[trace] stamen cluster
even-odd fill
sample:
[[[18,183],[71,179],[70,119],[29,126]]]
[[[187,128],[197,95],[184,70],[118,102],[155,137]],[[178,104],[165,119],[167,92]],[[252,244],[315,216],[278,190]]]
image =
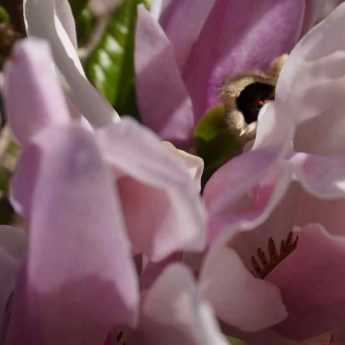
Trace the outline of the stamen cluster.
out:
[[[280,248],[277,247],[272,237],[269,238],[267,248],[267,256],[263,248],[258,248],[256,252],[256,256],[251,256],[251,262],[255,273],[259,278],[263,279],[281,262],[289,255],[294,251],[297,246],[298,238],[299,237],[292,232],[290,232],[285,240],[281,240],[280,244]]]

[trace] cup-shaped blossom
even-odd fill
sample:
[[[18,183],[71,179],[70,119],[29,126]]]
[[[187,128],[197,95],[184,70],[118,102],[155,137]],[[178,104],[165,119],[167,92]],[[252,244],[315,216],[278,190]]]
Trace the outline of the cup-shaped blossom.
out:
[[[142,7],[139,10],[136,37],[136,48],[135,57],[138,100],[143,122],[165,138],[182,144],[190,141],[195,122],[201,118],[209,107],[217,104],[220,90],[226,78],[257,70],[266,70],[277,56],[289,52],[301,35],[306,9],[306,1],[262,1],[254,3],[249,1],[207,0],[183,1],[161,1],[151,14]]]
[[[9,301],[8,296],[13,288],[17,263],[9,254],[17,250],[0,232],[3,247],[8,242],[8,253],[4,251],[0,258],[3,275],[7,279],[0,292],[1,301],[4,305],[1,311],[7,322],[3,327],[5,344],[86,344],[122,344],[123,338],[131,344],[172,344],[226,345],[226,340],[220,331],[209,305],[200,295],[191,272],[180,264],[168,267],[143,296],[139,307],[138,279],[131,256],[130,245],[125,232],[125,224],[117,191],[113,184],[111,171],[103,161],[99,148],[91,133],[77,123],[42,129],[25,147],[17,170],[24,168],[28,158],[39,158],[39,168],[36,176],[26,180],[28,184],[35,183],[28,228],[28,253],[18,278],[15,292]],[[14,239],[17,232],[11,229],[6,235]]]
[[[150,131],[129,119],[125,119],[119,122],[91,131],[102,153],[102,158],[112,173],[114,185],[117,187],[128,234],[132,242],[132,249],[135,254],[146,253],[152,260],[160,260],[177,250],[202,250],[205,244],[205,214],[199,194],[199,186],[192,178],[189,171],[200,164],[200,160],[195,161],[186,157],[182,158],[172,150],[168,148]],[[16,47],[12,61],[7,67],[5,92],[7,111],[12,129],[19,141],[25,146],[43,129],[62,124],[68,125],[71,120],[53,68],[48,68],[36,73],[40,65],[52,66],[52,61],[47,46],[42,41],[30,40],[21,43]],[[39,163],[38,156],[34,153],[22,158],[22,165],[14,178],[12,198],[17,210],[26,217],[30,218],[33,197],[35,193]],[[18,96],[24,94],[26,113],[23,105],[18,104]]]
[[[197,166],[188,157],[177,154],[174,149],[168,148],[150,131],[131,120],[125,119],[93,131],[83,123],[70,117],[64,93],[61,91],[48,47],[44,42],[32,39],[17,44],[11,61],[6,68],[5,87],[6,107],[11,127],[23,149],[12,184],[12,202],[26,220],[29,239],[29,247],[25,263],[17,282],[6,329],[6,344],[104,344],[112,332],[126,328],[135,328],[127,334],[145,333],[147,338],[163,343],[165,328],[175,329],[182,344],[205,344],[204,336],[200,338],[201,331],[209,337],[207,343],[224,345],[225,341],[218,328],[209,307],[193,303],[197,297],[196,290],[190,283],[193,276],[183,268],[181,273],[174,274],[162,288],[152,288],[155,292],[148,291],[143,307],[139,309],[139,292],[138,279],[132,255],[142,254],[154,261],[162,260],[170,254],[182,250],[201,251],[205,244],[205,217],[198,186],[189,171]],[[178,291],[170,286],[170,280],[174,279],[184,292],[171,296]],[[162,311],[158,307],[155,295],[167,301]],[[185,310],[191,312],[185,321],[178,318]],[[162,322],[161,317],[165,314],[169,316],[167,322]],[[18,102],[22,99],[28,112]],[[187,306],[184,298],[189,295]],[[41,65],[46,67],[37,72]],[[143,339],[138,335],[137,342]]]
[[[344,106],[344,39],[334,39],[335,35],[343,26],[345,15],[345,5],[340,5],[334,12],[305,36],[292,51],[282,70],[277,84],[275,101],[263,108],[259,115],[258,130],[254,149],[232,160],[217,171],[205,188],[204,198],[210,215],[209,230],[209,239],[215,243],[225,243],[240,257],[245,269],[258,279],[268,280],[280,289],[288,318],[274,327],[274,331],[291,339],[306,339],[326,332],[333,333],[342,328],[345,318],[344,312],[345,298],[343,282],[345,273],[342,263],[345,255],[344,239],[345,211],[344,167],[345,157],[343,133],[344,125],[342,110]],[[260,335],[266,345],[272,333],[264,332]]]

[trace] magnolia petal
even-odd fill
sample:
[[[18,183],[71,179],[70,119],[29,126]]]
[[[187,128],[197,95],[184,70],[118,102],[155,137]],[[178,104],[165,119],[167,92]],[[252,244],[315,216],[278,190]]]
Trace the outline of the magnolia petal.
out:
[[[259,149],[274,150],[277,152],[286,153],[287,151],[291,151],[293,135],[294,135],[295,124],[291,117],[288,117],[276,111],[274,102],[270,102],[261,109],[258,116],[256,132],[254,145],[253,145],[252,149]]]
[[[48,40],[51,46],[55,61],[63,77],[69,86],[66,91],[74,104],[93,126],[98,127],[113,121],[119,119],[118,115],[112,107],[96,90],[86,79],[77,51],[66,31],[59,17],[62,9],[58,10],[57,4],[61,1],[67,0],[24,0],[24,14],[26,29],[29,36],[36,36]]]
[[[155,131],[163,138],[178,144],[185,144],[190,141],[194,124],[192,105],[188,94],[180,75],[176,62],[172,45],[167,38],[157,22],[143,6],[139,6],[136,34],[135,63],[138,99],[143,122]],[[159,77],[157,77],[157,65],[159,68]]]
[[[142,293],[149,289],[155,281],[160,275],[170,264],[185,261],[184,257],[182,252],[177,252],[158,262],[153,262],[149,261],[143,265],[142,271],[140,275],[140,285]]]
[[[150,12],[154,19],[158,21],[165,7],[170,6],[170,3],[174,1],[175,0],[153,0],[151,1]]]
[[[68,1],[64,0],[55,0],[55,5],[57,16],[61,24],[68,35],[68,36],[74,47],[76,49],[78,48],[77,39],[76,26],[73,15],[71,7]]]
[[[345,290],[345,269],[343,263],[345,259],[345,238],[341,236],[332,236],[320,225],[311,224],[300,229],[297,248],[266,278],[277,285],[282,290],[282,297],[288,312],[288,318],[276,327],[279,332],[293,339],[301,340],[320,335],[328,331],[339,328],[343,325],[345,318],[345,312],[343,306],[345,302],[344,288]]]
[[[328,1],[326,0],[305,0],[306,8],[305,6],[305,11],[303,27],[302,33],[306,33],[312,26],[316,24],[317,20],[320,18],[324,7],[324,3]]]
[[[291,177],[291,173],[288,162],[279,159],[279,157],[271,152],[262,150],[258,151],[251,151],[234,158],[219,169],[211,178],[206,185],[203,196],[209,216],[209,240],[213,241],[221,234],[227,238],[232,235],[235,231],[253,229],[267,219],[275,206],[284,194],[286,190]]]
[[[321,198],[345,198],[345,156],[325,156],[313,155],[301,153],[296,153],[292,159],[294,166],[294,172],[298,180],[302,183],[303,187],[311,193]]]
[[[28,146],[18,159],[16,169],[13,177],[11,182],[10,197],[11,203],[17,213],[24,217],[24,219],[29,220],[31,215],[31,210],[33,202],[33,196],[39,174],[40,166],[40,155],[37,149],[33,145],[28,145]]]
[[[269,327],[278,323],[285,319],[287,315],[285,308],[282,302],[279,290],[272,284],[256,278],[247,270],[234,250],[226,247],[214,247],[207,257],[200,277],[202,294],[211,304],[220,319],[230,325],[245,331],[251,332],[260,330]]]
[[[34,339],[41,338],[42,343],[74,345],[81,344],[101,344],[111,328],[117,324],[127,324],[134,325],[137,316],[138,298],[137,278],[124,228],[120,206],[110,173],[104,163],[90,133],[79,126],[44,129],[35,137],[34,142],[40,158],[39,176],[33,191],[29,239],[30,247],[23,285],[17,287],[24,290],[17,298],[8,336],[10,344],[37,344]],[[36,324],[36,331],[32,333],[32,323]]]
[[[42,41],[34,39],[30,39],[18,43],[15,47],[10,61],[6,67],[5,78],[5,86],[4,90],[6,110],[7,115],[12,131],[21,144],[25,144],[40,130],[51,125],[67,123],[69,120],[69,115],[66,103],[56,75],[55,67],[53,63],[48,45]]]
[[[169,152],[152,132],[137,124],[133,120],[125,118],[119,123],[97,131],[98,141],[105,158],[112,166],[117,175],[122,206],[125,214],[129,235],[134,245],[134,252],[145,252],[154,261],[158,261],[180,249],[198,251],[203,249],[205,244],[205,214],[196,184],[190,177],[183,163],[174,153]]]
[[[345,220],[343,216],[345,205],[345,198],[330,200],[321,199],[309,193],[299,184],[295,182],[290,184],[288,189],[265,222],[249,231],[239,232],[231,240],[231,245],[240,256],[247,267],[252,266],[251,261],[251,256],[257,256],[257,251],[260,247],[263,251],[268,252],[269,238],[273,239],[277,249],[279,249],[282,240],[286,240],[290,232],[293,231],[294,226],[304,226],[311,223],[318,223],[324,225],[329,233],[342,236],[345,235]]]
[[[169,151],[173,153],[183,161],[186,168],[193,180],[194,180],[199,191],[201,190],[201,178],[203,173],[204,167],[204,163],[203,159],[195,155],[189,153],[183,150],[178,149],[172,144],[168,142],[163,142],[163,143],[167,148]]]
[[[307,32],[309,29],[319,21],[323,19],[331,13],[343,0],[306,0],[306,7],[304,20],[303,33]]]
[[[180,69],[181,67],[182,69],[192,49],[193,45],[197,40],[210,12],[217,0],[200,1],[198,0],[190,0],[188,1],[165,1],[165,6],[160,16],[160,23],[171,43],[173,45],[177,63]]]
[[[283,115],[294,118],[299,127],[296,134],[295,149],[299,151],[321,154],[338,153],[344,151],[345,141],[342,134],[345,124],[342,112],[344,105],[343,89],[345,84],[345,71],[343,62],[345,58],[345,39],[337,34],[342,28],[345,18],[345,4],[338,7],[332,14],[308,33],[295,47],[284,65],[279,78],[276,90],[276,110]]]
[[[196,118],[200,118],[210,106],[217,104],[219,91],[226,78],[257,69],[267,69],[275,58],[290,51],[299,37],[302,28],[305,2],[300,0],[263,0],[254,3],[250,0],[241,1],[231,0],[217,0],[200,35],[200,38],[193,48],[191,55],[185,69],[184,78],[193,101],[194,110]]]
[[[259,247],[267,256],[271,252],[270,247],[270,241],[273,240],[277,251],[280,252],[281,245],[281,241],[285,241],[293,230],[295,226],[304,226],[311,223],[318,223],[323,225],[330,234],[343,236],[345,233],[345,220],[343,216],[345,205],[345,201],[344,197],[336,199],[323,199],[306,191],[303,186],[296,181],[290,183],[288,188],[267,219],[261,224],[250,231],[238,232],[229,242],[239,255],[244,264],[249,268],[253,268],[252,257],[259,258],[258,251]],[[292,239],[296,238],[295,234]]]
[[[220,331],[211,309],[208,304],[200,298],[199,292],[194,280],[191,272],[184,266],[180,264],[171,264],[159,277],[148,292],[143,305],[143,320],[141,327],[147,344],[163,345],[228,345],[228,343]]]
[[[18,270],[26,252],[26,237],[24,231],[9,226],[1,225],[0,228],[0,297],[0,336],[2,340],[6,330],[7,315],[9,306],[10,298],[11,295],[14,290]]]
[[[66,9],[69,4],[66,4],[67,0],[48,0],[44,1],[40,0],[24,0],[23,6],[24,14],[24,20],[26,29],[28,36],[36,36],[48,40],[52,47],[53,53],[59,68],[61,68],[67,62],[72,63],[79,72],[84,75],[83,69],[76,50],[77,46],[73,44],[73,36],[75,35],[70,36],[67,31],[68,27],[64,18],[65,16],[59,17],[63,12],[66,16],[66,11],[62,11],[62,9]],[[65,1],[65,5],[61,3]]]

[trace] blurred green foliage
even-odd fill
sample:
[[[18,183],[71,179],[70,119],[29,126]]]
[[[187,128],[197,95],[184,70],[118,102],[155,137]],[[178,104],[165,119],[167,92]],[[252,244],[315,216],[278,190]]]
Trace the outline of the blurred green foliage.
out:
[[[87,41],[91,34],[95,21],[95,19],[92,14],[88,6],[88,0],[70,0],[71,7],[75,18],[77,35],[78,39],[79,45],[83,45]]]
[[[101,93],[111,102],[120,114],[125,114],[134,116],[138,116],[135,99],[134,68],[134,44],[135,26],[137,14],[137,6],[145,1],[140,0],[125,0],[113,13],[101,38],[95,49],[88,58],[85,65],[87,76]]]
[[[71,0],[69,1],[74,15],[75,17],[87,6],[88,2],[88,0]]]
[[[3,23],[8,24],[10,21],[10,17],[8,13],[4,7],[2,6],[0,6],[0,24]]]
[[[211,108],[201,119],[195,128],[194,133],[194,142],[196,154],[204,159],[205,167],[203,178],[203,185],[213,173],[217,169],[228,160],[242,151],[242,143],[235,137],[229,133],[227,124],[225,122],[225,110],[223,106],[216,106],[218,107]]]

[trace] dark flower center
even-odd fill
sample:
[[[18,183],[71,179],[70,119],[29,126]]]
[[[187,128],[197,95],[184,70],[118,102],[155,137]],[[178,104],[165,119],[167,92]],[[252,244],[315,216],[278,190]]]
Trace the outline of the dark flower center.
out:
[[[257,82],[247,85],[240,94],[236,101],[237,107],[242,113],[244,116],[247,124],[257,121],[258,114],[263,105],[267,102],[274,100],[274,95],[275,89],[272,85],[260,82]]]
[[[254,272],[259,278],[264,278],[281,262],[289,255],[294,251],[297,246],[298,236],[294,236],[294,232],[290,232],[285,240],[281,240],[280,244],[280,248],[277,248],[275,243],[273,239],[269,238],[267,249],[267,253],[259,247],[256,252],[256,256],[251,256],[251,261]]]

